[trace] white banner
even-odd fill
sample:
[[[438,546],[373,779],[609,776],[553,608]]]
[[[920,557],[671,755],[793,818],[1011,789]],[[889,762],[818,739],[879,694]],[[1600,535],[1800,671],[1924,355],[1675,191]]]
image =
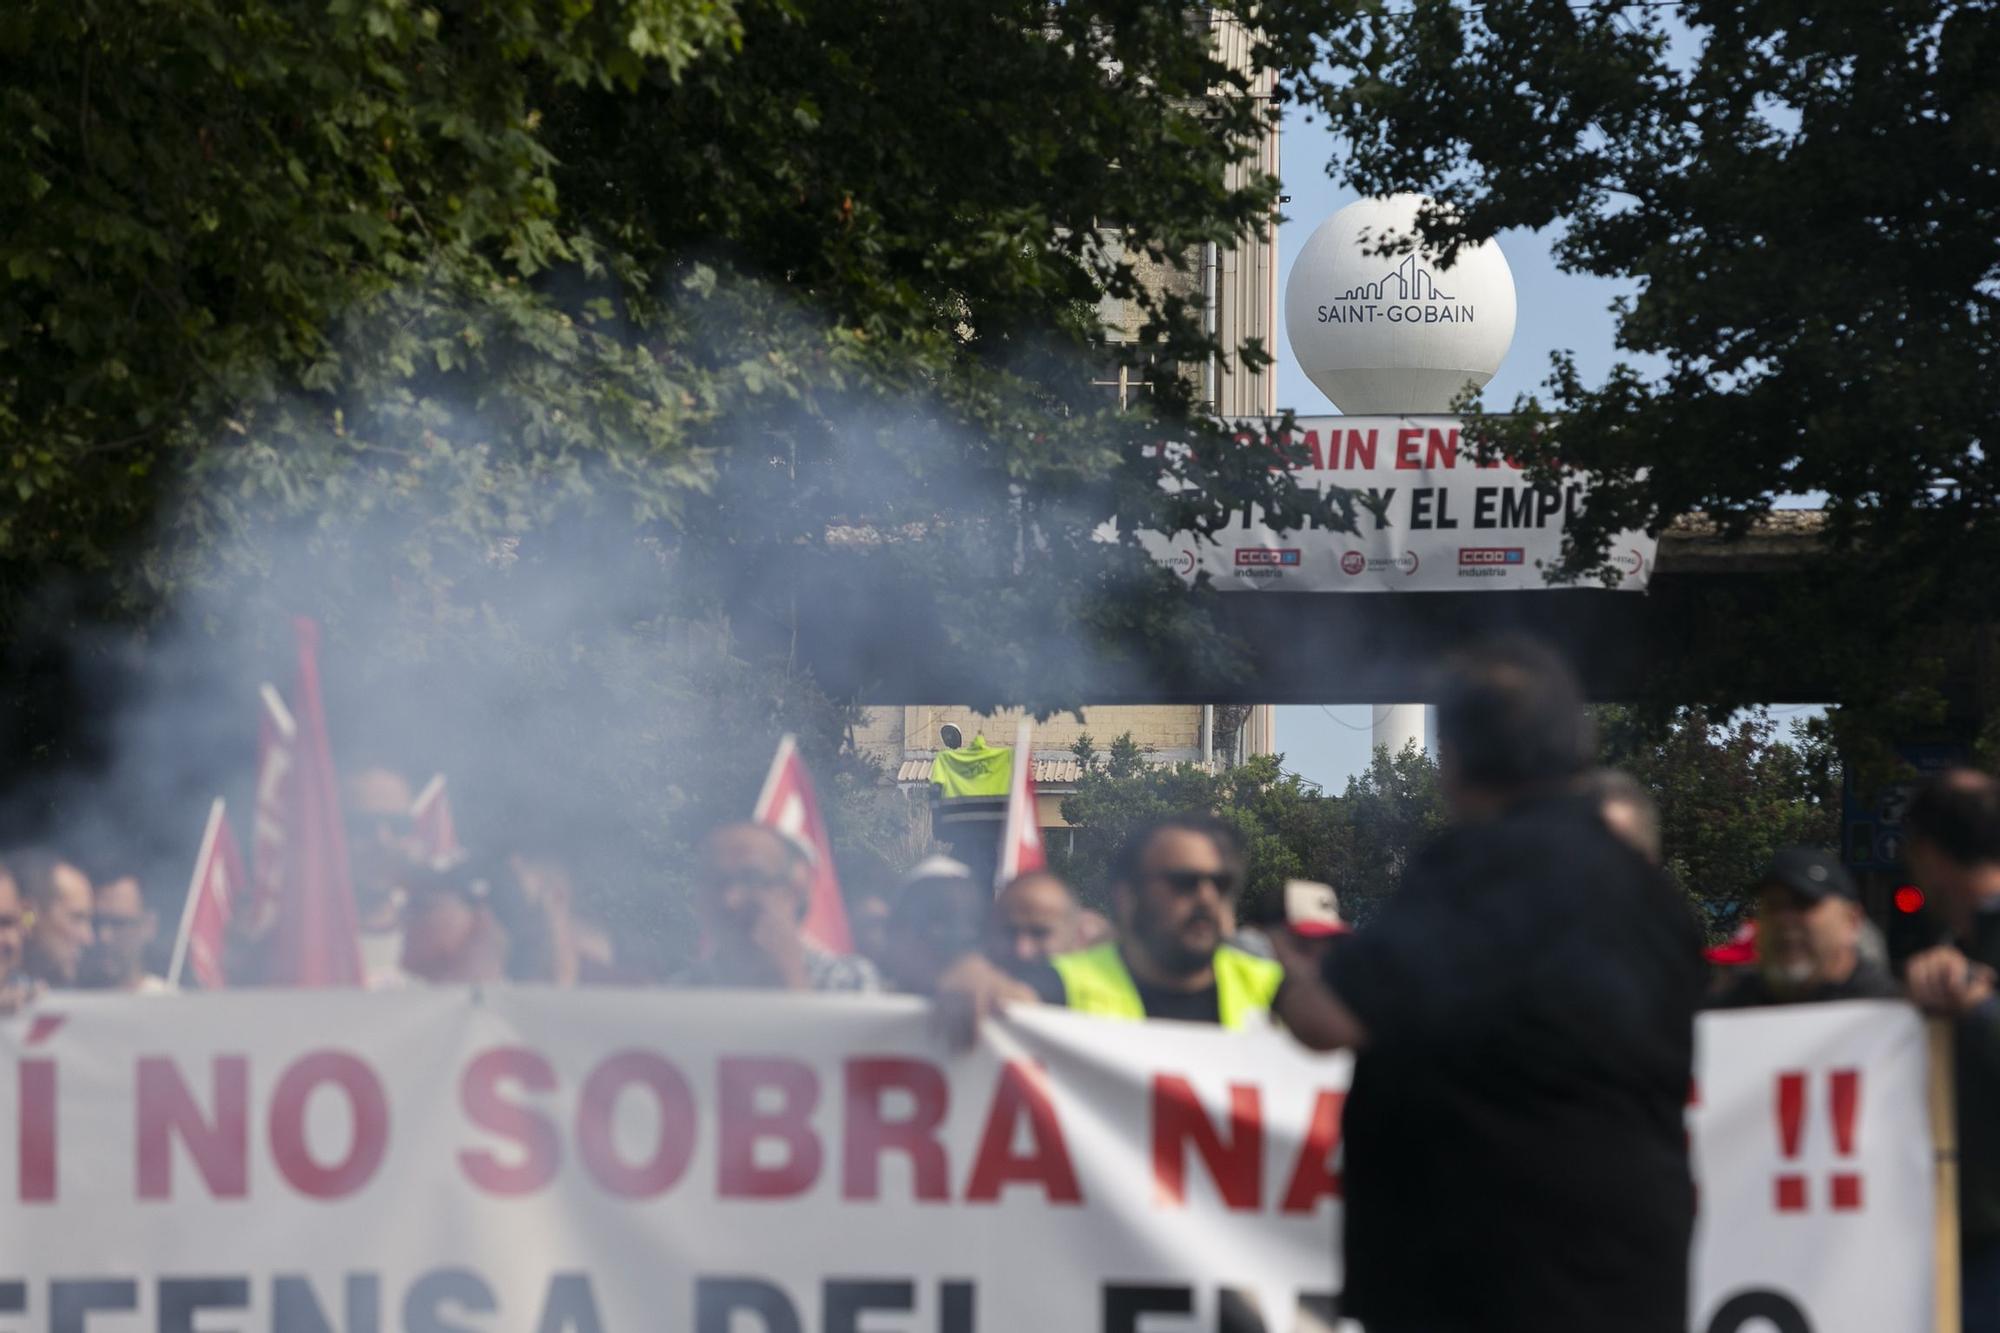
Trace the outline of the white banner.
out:
[[[1300,487],[1354,491],[1358,532],[1274,531],[1248,511],[1210,543],[1187,535],[1144,538],[1152,555],[1191,581],[1205,571],[1218,589],[1335,592],[1481,591],[1548,588],[1544,571],[1558,560],[1568,516],[1584,497],[1584,482],[1572,479],[1558,494],[1544,494],[1529,485],[1520,470],[1504,461],[1482,466],[1460,442],[1460,419],[1450,416],[1298,418],[1291,439],[1307,452],[1307,463],[1294,471]],[[1640,531],[1618,533],[1606,557],[1620,575],[1619,590],[1644,591],[1651,577],[1658,542]],[[1276,418],[1244,418],[1232,422],[1244,447],[1261,447]]]
[[[993,1026],[977,1051],[952,1057],[937,1044],[917,1001],[709,993],[506,990],[388,993],[220,993],[161,1000],[63,996],[0,1026],[0,1100],[15,1128],[0,1144],[0,1327],[56,1333],[388,1333],[886,1333],[1065,1330],[1307,1333],[1330,1326],[1337,1297],[1338,1129],[1348,1062],[1304,1055],[1280,1033],[1121,1024],[1038,1010]],[[1698,1114],[1704,1223],[1696,1266],[1697,1330],[1917,1330],[1928,1327],[1931,1211],[1921,1027],[1912,1013],[1888,1004],[1705,1019]],[[1772,1111],[1797,1076],[1803,1109],[1793,1138]]]

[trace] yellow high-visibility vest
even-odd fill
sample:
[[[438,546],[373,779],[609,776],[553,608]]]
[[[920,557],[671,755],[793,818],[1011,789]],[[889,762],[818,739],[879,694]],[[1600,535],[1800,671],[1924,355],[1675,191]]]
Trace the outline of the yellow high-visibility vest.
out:
[[[1063,980],[1068,1007],[1073,1011],[1124,1020],[1142,1020],[1146,1017],[1140,994],[1114,942],[1079,952],[1058,955],[1049,960]],[[1285,973],[1279,964],[1224,944],[1217,950],[1213,961],[1221,1026],[1238,1030],[1267,1018]]]
[[[1014,753],[1013,748],[990,746],[981,734],[965,747],[938,752],[933,761],[931,781],[939,790],[939,795],[946,799],[993,798],[1005,799],[1009,793]]]

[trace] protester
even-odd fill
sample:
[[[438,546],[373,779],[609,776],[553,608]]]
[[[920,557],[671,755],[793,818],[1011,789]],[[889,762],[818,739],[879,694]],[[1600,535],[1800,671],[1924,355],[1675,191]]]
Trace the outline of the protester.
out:
[[[504,871],[519,886],[526,903],[539,913],[548,948],[546,977],[537,977],[558,986],[574,986],[582,980],[586,965],[585,929],[577,919],[574,882],[567,867],[555,857],[516,850],[506,860]],[[608,941],[601,936],[590,941],[590,948],[604,947],[608,951]]]
[[[1116,928],[1110,918],[1100,911],[1090,908],[1082,908],[1078,911],[1076,926],[1076,949],[1088,949],[1113,940],[1116,935]]]
[[[1284,919],[1272,928],[1287,931],[1297,956],[1321,965],[1337,944],[1352,931],[1341,915],[1338,895],[1331,885],[1316,881],[1290,880],[1285,885]]]
[[[426,859],[411,810],[415,795],[406,777],[386,767],[370,765],[350,772],[342,782],[342,797],[364,975],[377,981],[392,976],[401,964],[405,946],[406,879],[413,868],[422,868]]]
[[[985,945],[987,957],[1005,969],[1046,962],[1051,956],[1080,949],[1078,906],[1067,885],[1051,871],[1039,870],[1021,874],[1007,884],[994,899],[988,914]]]
[[[893,895],[874,889],[867,889],[848,902],[851,938],[856,953],[867,959],[879,969],[883,968],[888,946],[888,924]]]
[[[1121,1019],[1165,1018],[1242,1028],[1268,1015],[1283,975],[1278,965],[1225,943],[1225,932],[1233,922],[1232,902],[1240,884],[1241,849],[1230,827],[1206,815],[1169,817],[1138,830],[1118,849],[1109,868],[1116,939],[1092,948],[1052,957],[1048,973],[1029,979],[1039,995],[1079,1012]]]
[[[1846,999],[1894,997],[1901,992],[1887,969],[1870,960],[1863,951],[1864,918],[1858,890],[1837,858],[1815,849],[1798,847],[1779,850],[1756,888],[1759,931],[1756,962],[1728,970],[1709,1003],[1718,1009]]]
[[[809,903],[811,864],[804,850],[767,826],[741,822],[718,829],[703,842],[695,877],[694,910],[704,938],[702,956],[675,980],[683,985],[872,993],[883,988],[874,964],[858,956],[833,954],[806,940],[801,929]]]
[[[31,921],[25,941],[24,957],[27,974],[46,986],[58,988],[74,986],[83,952],[94,942],[92,919],[94,904],[90,880],[78,867],[47,849],[32,848],[11,853],[5,858],[25,899]]]
[[[1966,1333],[2000,1333],[2000,995],[1996,995],[1995,969],[2000,967],[2000,783],[1981,773],[1960,769],[1939,776],[1918,793],[1904,815],[1907,869],[1940,911],[1951,941],[1912,956],[1905,971],[1910,995],[1921,1007],[1955,1022],[1955,1046],[1962,1312]]]
[[[164,979],[147,971],[146,957],[160,930],[157,915],[145,902],[138,878],[125,875],[99,882],[94,891],[93,943],[84,950],[77,967],[78,983],[82,987],[122,991],[142,995],[171,994],[173,989]]]
[[[35,987],[24,966],[24,957],[28,910],[24,896],[14,876],[6,866],[0,864],[0,1016],[12,1012],[33,997]]]
[[[884,969],[889,981],[901,992],[926,996],[934,994],[940,977],[957,959],[979,948],[990,902],[989,890],[974,880],[969,867],[947,856],[932,856],[910,871],[896,895],[887,924]]]
[[[491,902],[492,884],[455,870],[436,870],[406,874],[399,968],[404,980],[432,984],[492,983],[507,979],[510,938]],[[377,973],[371,977],[370,985],[379,988],[397,984],[394,973]]]
[[[1526,639],[1488,644],[1452,664],[1438,711],[1441,783],[1456,824],[1413,859],[1400,892],[1317,969],[1276,935],[1288,969],[1278,1011],[1308,1045],[1358,1049],[1344,1120],[1345,1312],[1376,1333],[1535,1329],[1556,1333],[1685,1333],[1693,1199],[1683,1113],[1693,1068],[1693,1022],[1704,984],[1698,932],[1677,894],[1636,849],[1610,832],[1595,798],[1577,790],[1595,747],[1577,684],[1558,657]]]
[[[1582,783],[1583,791],[1596,802],[1600,817],[1611,831],[1656,866],[1661,864],[1663,852],[1659,809],[1653,798],[1637,780],[1621,769],[1599,768],[1591,772]]]

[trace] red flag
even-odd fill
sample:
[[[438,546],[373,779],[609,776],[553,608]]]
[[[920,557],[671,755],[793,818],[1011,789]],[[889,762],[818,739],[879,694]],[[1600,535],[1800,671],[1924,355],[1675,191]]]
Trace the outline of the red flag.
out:
[[[821,948],[837,953],[850,953],[853,946],[827,831],[819,810],[811,779],[798,753],[794,736],[787,734],[781,740],[755,808],[754,822],[772,828],[809,853],[813,865],[808,913],[803,926],[804,934]]]
[[[343,814],[322,704],[318,663],[319,627],[309,618],[295,617],[293,623],[298,650],[298,675],[293,697],[297,723],[293,770],[285,809],[283,880],[269,982],[299,986],[359,986],[363,973]]]
[[[179,987],[184,965],[190,968],[197,985],[208,990],[226,986],[223,963],[226,938],[237,897],[247,883],[238,843],[226,818],[224,799],[218,798],[212,804],[199,849],[166,980],[169,986]]]
[[[1031,724],[1024,718],[1019,725],[1012,761],[1008,804],[995,885],[996,891],[1021,874],[1045,869],[1048,863],[1040,830],[1033,770]]]
[[[275,923],[284,892],[284,873],[287,851],[287,823],[294,781],[297,726],[275,686],[265,682],[259,689],[259,739],[250,848],[250,895],[248,913],[249,935],[263,939]]]
[[[463,851],[457,839],[444,774],[435,774],[415,799],[410,810],[414,835],[421,844],[426,859],[434,864],[454,862]]]
[[[1752,964],[1758,960],[1758,923],[1754,918],[1747,921],[1722,945],[1710,947],[1704,950],[1705,957],[1712,963],[1729,966]]]

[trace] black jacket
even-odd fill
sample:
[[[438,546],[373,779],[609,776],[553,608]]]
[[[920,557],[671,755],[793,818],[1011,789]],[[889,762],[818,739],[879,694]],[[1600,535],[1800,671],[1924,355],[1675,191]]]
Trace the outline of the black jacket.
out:
[[[1683,1116],[1692,1077],[1694,1019],[1706,985],[1698,932],[1682,898],[1649,864],[1608,832],[1590,801],[1561,797],[1519,805],[1493,821],[1452,829],[1413,861],[1399,894],[1327,961],[1326,979],[1367,1027],[1345,1112],[1345,1312],[1374,1328],[1540,1333],[1684,1333],[1693,1196]]]

